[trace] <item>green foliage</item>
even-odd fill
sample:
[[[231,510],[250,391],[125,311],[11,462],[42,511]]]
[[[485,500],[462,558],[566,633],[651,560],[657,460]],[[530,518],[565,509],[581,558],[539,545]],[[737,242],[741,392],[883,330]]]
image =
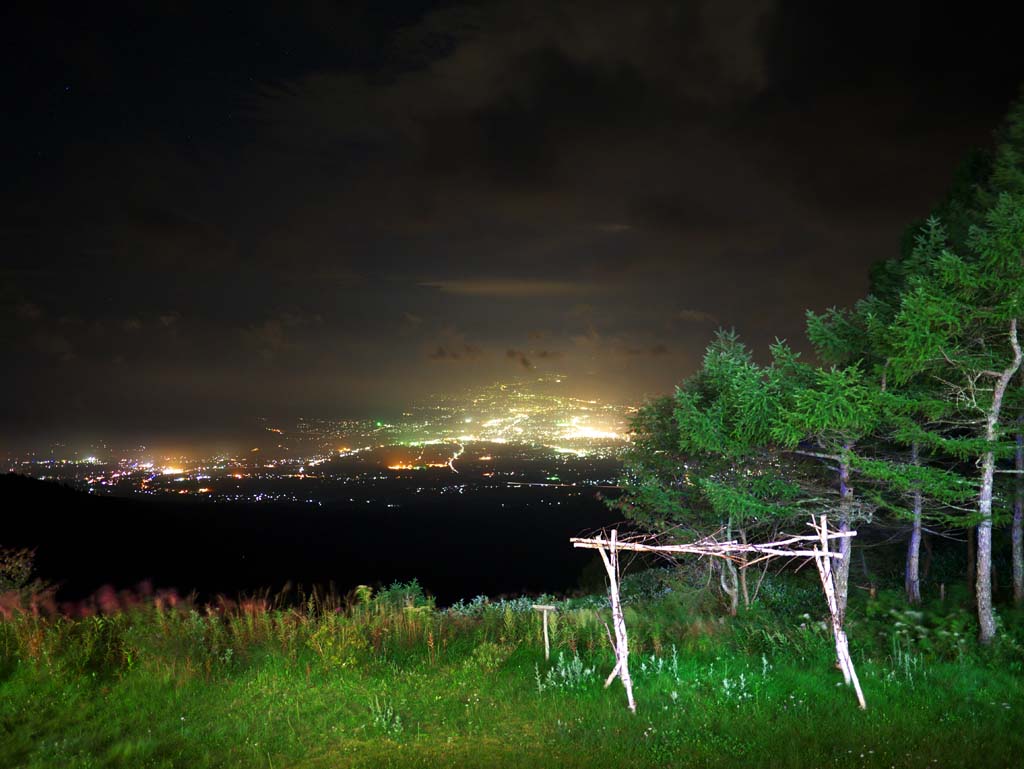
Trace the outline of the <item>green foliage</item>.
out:
[[[930,506],[929,520],[962,526],[967,520],[962,511],[964,505],[969,505],[977,494],[977,485],[959,473],[950,471],[942,467],[923,464],[899,463],[862,456],[856,456],[851,459],[852,468],[863,476],[881,485],[881,491],[869,488],[864,492],[871,494],[879,508],[900,516],[908,516],[907,498],[917,491],[927,499]],[[935,447],[935,441],[926,444]]]
[[[799,513],[800,485],[784,458],[773,447],[772,431],[782,416],[786,395],[807,378],[807,369],[790,349],[780,342],[772,348],[773,366],[759,367],[734,332],[720,331],[705,353],[702,369],[678,388],[671,402],[661,398],[646,406],[634,424],[636,439],[627,461],[628,472],[623,484],[626,492],[613,504],[629,517],[650,528],[663,529],[682,526],[680,533],[709,533],[725,524],[737,527],[756,526]]]
[[[370,645],[361,632],[336,618],[328,616],[323,619],[309,636],[306,643],[326,666],[333,668],[348,668],[353,667],[366,657],[370,649]]]
[[[0,548],[0,593],[11,591],[19,591],[29,586],[33,569],[34,552],[27,549],[18,549]]]
[[[7,593],[13,593],[24,599],[43,592],[47,589],[47,585],[33,576],[34,567],[35,551],[27,548],[6,548],[0,547],[0,595]]]
[[[371,603],[376,607],[383,609],[405,608],[422,609],[433,609],[435,604],[433,597],[427,595],[416,578],[404,583],[397,581],[382,589],[370,599],[369,594],[364,591],[365,600],[360,600],[360,603],[367,605]]]
[[[493,673],[500,669],[508,659],[513,650],[508,646],[485,641],[475,646],[467,663],[470,668],[486,673]],[[506,631],[510,630],[508,623],[506,623]]]
[[[891,331],[895,382],[905,382],[923,373],[947,382],[952,394],[968,408],[985,409],[987,389],[975,385],[979,372],[1003,369],[1012,355],[1007,339],[1007,324],[1024,313],[1024,267],[1019,256],[1024,248],[1024,204],[1004,193],[986,217],[986,226],[974,228],[969,241],[969,252],[964,257],[945,248],[923,255],[921,268],[910,277]]]
[[[396,738],[402,734],[404,726],[400,714],[396,712],[392,704],[387,699],[383,699],[375,695],[371,700],[369,705],[372,726],[380,733],[389,737]]]
[[[577,690],[597,681],[598,677],[595,667],[586,667],[577,653],[568,658],[560,651],[556,656],[555,663],[542,674],[538,663],[535,667],[535,678],[537,691],[541,693],[554,690],[563,691]]]
[[[877,386],[867,382],[859,363],[847,367],[815,370],[811,383],[807,386],[795,388],[788,399],[786,412],[771,428],[772,437],[783,445],[793,447],[809,437],[827,448],[834,449],[855,442],[871,432],[879,423],[880,412]]]
[[[850,610],[851,642],[870,710],[859,711],[835,668],[821,598],[812,574],[767,576],[762,607],[733,620],[722,616],[688,589],[672,589],[659,574],[637,578],[628,621],[638,714],[627,712],[620,687],[600,686],[614,662],[604,637],[608,612],[600,597],[557,602],[559,630],[552,659],[546,663],[531,598],[466,602],[456,611],[417,612],[355,603],[339,612],[250,606],[217,612],[153,606],[107,617],[70,620],[20,613],[0,622],[0,765],[16,767],[267,767],[472,765],[477,766],[731,766],[739,755],[749,766],[827,765],[856,753],[859,767],[904,765],[907,752],[927,765],[977,766],[976,743],[987,741],[994,765],[1011,765],[1024,746],[1017,724],[1022,691],[1018,664],[1024,617],[1007,611],[1003,644],[980,651],[973,641],[972,615],[956,604],[927,604],[917,613],[905,613],[896,593],[858,599]],[[350,665],[328,666],[308,641],[345,635],[369,639]],[[809,733],[805,724],[828,721],[835,728]]]

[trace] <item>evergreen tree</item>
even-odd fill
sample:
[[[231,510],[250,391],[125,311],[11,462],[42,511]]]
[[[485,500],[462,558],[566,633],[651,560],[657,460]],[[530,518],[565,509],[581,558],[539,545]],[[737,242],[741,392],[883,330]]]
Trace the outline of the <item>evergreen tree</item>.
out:
[[[900,293],[906,288],[907,277],[922,267],[916,256],[920,249],[922,238],[936,234],[935,217],[944,224],[940,248],[950,244],[958,253],[969,253],[972,229],[985,225],[988,212],[995,207],[1001,194],[1009,193],[1019,200],[1024,198],[1024,87],[1020,96],[1012,106],[996,133],[992,149],[973,149],[958,168],[946,199],[937,207],[933,219],[923,225],[914,225],[905,235],[900,259],[878,263],[872,269],[871,282],[872,296],[891,306],[898,306]],[[1024,484],[1016,483],[1013,494],[1014,498],[1011,532],[1014,594],[1019,602],[1024,602]],[[1024,404],[1012,408],[1018,415],[1017,442],[1024,442]],[[1021,386],[1011,389],[1010,399],[1024,403],[1024,378]],[[1015,460],[1014,473],[1019,476],[1021,469],[1016,466],[1022,460]],[[934,242],[929,250],[936,251]]]
[[[921,376],[902,380],[896,388],[888,380],[894,354],[890,330],[910,278],[922,270],[929,258],[947,246],[945,229],[932,217],[917,236],[914,249],[903,259],[889,263],[888,282],[849,310],[832,308],[820,315],[808,312],[808,335],[821,361],[837,366],[859,365],[878,387],[876,396],[877,420],[869,452],[859,451],[855,457],[855,468],[870,485],[864,487],[878,507],[910,522],[904,574],[905,589],[909,603],[920,603],[920,552],[925,514],[936,521],[951,522],[950,507],[962,504],[971,493],[961,474],[947,468],[946,456],[921,446],[934,444],[936,432],[941,433],[943,416],[950,410],[929,377]]]
[[[997,141],[992,170],[984,198],[991,203],[994,195],[1006,192],[1011,194],[1018,200],[1024,200],[1024,87],[1021,96],[1011,108],[997,135]],[[1014,393],[1019,403],[1016,407],[1017,419],[1016,439],[1017,449],[1015,453],[1014,470],[1016,474],[1013,494],[1014,498],[1011,531],[1012,567],[1014,599],[1017,605],[1024,604],[1024,477],[1024,384],[1024,375]]]
[[[823,462],[835,473],[836,511],[840,532],[849,531],[852,521],[865,518],[870,509],[855,497],[851,474],[858,442],[872,434],[879,422],[879,405],[876,386],[865,374],[859,363],[843,367],[817,368],[802,374],[800,383],[788,389],[777,420],[772,428],[772,435],[782,445],[800,456],[811,457]],[[849,537],[840,540],[840,554],[833,565],[840,616],[845,614],[848,592],[851,546]]]
[[[663,531],[673,528],[692,536],[705,536],[724,531],[726,538],[745,537],[750,527],[766,526],[806,514],[808,479],[798,477],[803,470],[775,448],[770,429],[778,421],[782,390],[795,382],[796,358],[782,345],[774,347],[775,358],[771,367],[759,367],[733,332],[720,331],[706,350],[701,369],[677,388],[674,397],[655,400],[643,408],[634,422],[635,437],[627,462],[625,494],[614,504],[629,517],[649,527]],[[741,595],[749,603],[744,574],[727,561],[722,567],[722,586],[735,613]]]
[[[1003,408],[1010,383],[1021,364],[1021,349],[1018,337],[1018,320],[1024,307],[1024,205],[1011,195],[1003,193],[986,217],[986,226],[973,228],[964,256],[947,249],[929,255],[919,271],[911,276],[890,334],[894,351],[893,380],[904,383],[924,374],[943,390],[945,401],[956,406],[963,437],[941,440],[942,450],[964,458],[977,457],[982,472],[978,481],[976,587],[981,642],[989,643],[996,633],[991,594],[991,537],[993,520],[992,503],[996,457],[1013,451],[1007,447]]]

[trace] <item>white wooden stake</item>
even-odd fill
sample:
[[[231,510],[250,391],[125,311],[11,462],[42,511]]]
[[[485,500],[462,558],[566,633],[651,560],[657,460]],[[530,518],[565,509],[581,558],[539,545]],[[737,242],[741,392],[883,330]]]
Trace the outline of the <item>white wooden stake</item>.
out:
[[[542,618],[544,642],[545,658],[546,662],[550,657],[550,646],[548,628],[548,611],[542,611]]]
[[[615,639],[615,647],[616,665],[606,681],[605,687],[609,686],[616,676],[620,678],[626,691],[628,706],[631,712],[636,713],[636,706],[633,695],[632,684],[628,666],[628,639],[621,602],[619,587],[619,575],[617,546],[617,530],[612,529],[607,554],[600,539],[601,545],[598,550],[608,574],[610,585],[609,589]]]
[[[545,655],[545,660],[549,660],[550,656],[550,648],[548,626],[548,613],[558,610],[556,606],[550,605],[532,605],[533,609],[542,613],[543,632]]]
[[[830,613],[837,658],[847,685],[853,685],[861,709],[866,709],[866,704],[849,650],[848,640],[843,628],[836,595],[833,575],[828,554],[827,517],[823,514],[820,518],[819,531],[822,546],[815,559]]]

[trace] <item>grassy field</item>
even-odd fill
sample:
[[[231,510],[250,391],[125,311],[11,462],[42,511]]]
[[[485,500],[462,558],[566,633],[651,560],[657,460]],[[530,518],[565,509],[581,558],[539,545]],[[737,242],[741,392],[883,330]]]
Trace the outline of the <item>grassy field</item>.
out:
[[[780,579],[766,587],[759,608],[729,620],[701,593],[669,588],[649,575],[626,585],[638,713],[628,713],[621,685],[601,686],[612,665],[600,597],[564,601],[553,624],[553,660],[545,663],[538,619],[526,599],[496,602],[473,601],[438,612],[415,584],[393,587],[374,596],[365,589],[347,600],[309,598],[300,608],[283,608],[261,600],[204,611],[154,598],[108,614],[68,620],[9,610],[0,625],[0,767],[162,767],[695,766],[1017,767],[1024,752],[1024,663],[1021,615],[1004,611],[1002,640],[989,650],[975,647],[972,615],[955,600],[909,612],[896,595],[858,596],[848,621],[853,649],[869,706],[863,713],[835,668],[814,583]]]

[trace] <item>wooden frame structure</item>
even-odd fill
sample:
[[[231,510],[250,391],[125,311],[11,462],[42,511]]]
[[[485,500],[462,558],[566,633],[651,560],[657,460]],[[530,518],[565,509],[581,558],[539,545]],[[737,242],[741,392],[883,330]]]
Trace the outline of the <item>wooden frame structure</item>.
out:
[[[809,524],[815,533],[810,535],[792,535],[780,540],[761,544],[750,544],[733,541],[721,542],[708,538],[691,543],[666,545],[657,544],[657,536],[643,535],[619,539],[617,530],[612,529],[609,537],[570,538],[573,547],[598,550],[609,579],[609,592],[614,632],[613,648],[617,662],[605,682],[606,689],[618,676],[626,691],[628,707],[634,713],[636,709],[628,663],[628,638],[621,601],[620,584],[619,553],[623,551],[656,553],[664,555],[691,555],[717,557],[735,562],[742,568],[777,557],[812,559],[818,570],[830,615],[837,660],[847,685],[853,685],[861,710],[867,707],[853,663],[838,606],[832,560],[842,557],[841,553],[829,550],[829,541],[856,536],[857,531],[829,532],[826,515],[821,515],[818,519],[812,518]]]

